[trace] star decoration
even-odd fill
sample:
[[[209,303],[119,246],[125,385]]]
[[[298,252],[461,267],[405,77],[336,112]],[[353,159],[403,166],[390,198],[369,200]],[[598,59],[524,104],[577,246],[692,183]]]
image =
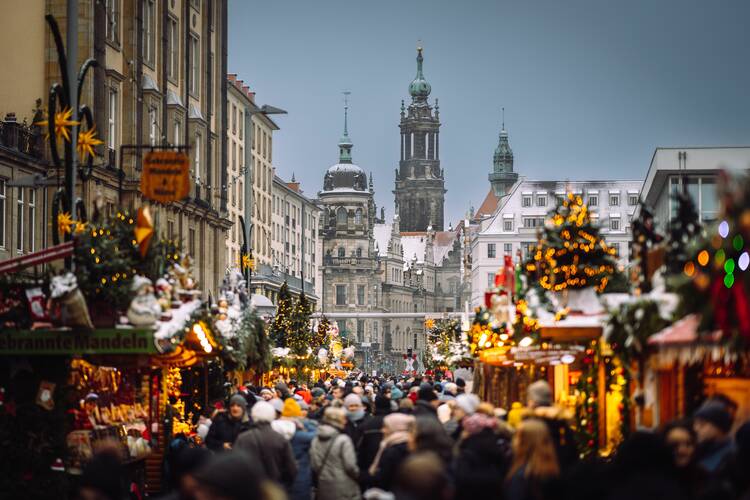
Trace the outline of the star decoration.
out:
[[[154,233],[154,228],[151,216],[148,207],[142,207],[138,209],[136,224],[134,231],[136,244],[139,246],[140,253],[142,257],[145,257],[152,237]]]
[[[72,219],[71,214],[66,212],[64,213],[58,214],[57,220],[58,228],[59,233],[64,234],[69,234],[73,232],[73,228],[76,224]]]
[[[97,155],[93,148],[104,143],[101,139],[96,138],[96,131],[94,127],[85,131],[80,131],[78,135],[77,148],[80,158],[85,159],[88,155],[95,156]]]
[[[59,141],[63,137],[66,141],[70,141],[70,135],[69,128],[80,123],[79,121],[71,120],[72,114],[72,108],[66,108],[61,111],[56,113],[54,119],[54,125],[55,135]],[[44,127],[48,127],[48,120],[43,120],[35,124]],[[49,138],[49,134],[47,133],[45,138]]]
[[[246,254],[242,254],[241,260],[240,264],[243,270],[248,269],[252,271],[254,270],[255,266],[255,262],[253,258]]]

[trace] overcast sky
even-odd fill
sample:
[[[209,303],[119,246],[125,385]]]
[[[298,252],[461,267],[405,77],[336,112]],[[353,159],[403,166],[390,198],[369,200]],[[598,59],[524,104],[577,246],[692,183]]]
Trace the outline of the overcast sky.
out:
[[[750,145],[750,0],[407,0],[229,0],[229,72],[238,73],[256,92],[256,102],[286,109],[290,114],[275,119],[282,129],[274,134],[274,164],[280,177],[289,179],[294,171],[306,194],[313,198],[321,188],[324,171],[337,161],[337,143],[343,129],[343,90],[351,91],[349,131],[354,144],[353,161],[374,176],[377,204],[393,215],[394,170],[399,160],[399,108],[401,99],[409,101],[408,86],[415,75],[416,44],[420,39],[425,51],[424,74],[433,87],[430,102],[439,97],[441,113],[441,163],[446,175],[446,222],[461,219],[471,205],[478,207],[489,189],[488,176],[500,126],[500,109],[503,105],[517,172],[535,179],[643,179],[655,146]]]

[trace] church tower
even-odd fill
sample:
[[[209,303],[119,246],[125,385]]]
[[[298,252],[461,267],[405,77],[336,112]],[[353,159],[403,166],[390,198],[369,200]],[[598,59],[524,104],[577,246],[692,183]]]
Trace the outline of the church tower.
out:
[[[504,117],[500,133],[498,145],[495,150],[493,160],[493,170],[488,177],[495,195],[499,198],[509,193],[512,187],[518,181],[518,173],[513,171],[514,161],[513,153],[509,145],[508,134],[505,128]]]
[[[436,98],[434,110],[427,101],[432,88],[423,75],[423,62],[422,47],[417,48],[417,75],[408,88],[412,99],[408,108],[401,104],[400,125],[401,136],[399,168],[395,171],[395,192],[396,210],[400,220],[400,228],[402,232],[425,231],[431,226],[433,230],[442,231],[444,227],[444,177],[439,158],[439,106]]]

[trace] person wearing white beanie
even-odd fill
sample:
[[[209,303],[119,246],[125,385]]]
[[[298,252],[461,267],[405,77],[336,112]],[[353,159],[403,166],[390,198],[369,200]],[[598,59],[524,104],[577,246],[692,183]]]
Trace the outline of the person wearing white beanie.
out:
[[[270,403],[263,401],[259,401],[251,408],[251,417],[253,424],[251,428],[238,436],[233,449],[242,451],[254,457],[263,468],[268,478],[278,482],[288,488],[292,485],[297,474],[297,466],[290,443],[283,436],[272,429],[270,424],[276,419],[276,411]]]

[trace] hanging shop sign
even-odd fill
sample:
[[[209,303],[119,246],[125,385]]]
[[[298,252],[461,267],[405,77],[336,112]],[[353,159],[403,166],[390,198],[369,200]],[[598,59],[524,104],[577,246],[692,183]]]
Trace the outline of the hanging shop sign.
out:
[[[162,151],[150,151],[145,154],[143,161],[143,169],[141,177],[140,190],[144,197],[160,203],[167,203],[181,200],[188,196],[190,188],[189,171],[189,158],[187,154],[181,151],[160,150]]]
[[[79,332],[64,330],[39,330],[35,331],[21,330],[6,330],[0,334],[0,355],[57,355],[80,354],[156,354],[156,350],[151,331],[147,330],[127,329],[97,329],[90,332]]]
[[[515,362],[538,364],[549,364],[553,365],[560,364],[572,364],[585,350],[584,346],[577,345],[562,345],[551,344],[542,346],[515,347],[511,349],[513,358]]]

